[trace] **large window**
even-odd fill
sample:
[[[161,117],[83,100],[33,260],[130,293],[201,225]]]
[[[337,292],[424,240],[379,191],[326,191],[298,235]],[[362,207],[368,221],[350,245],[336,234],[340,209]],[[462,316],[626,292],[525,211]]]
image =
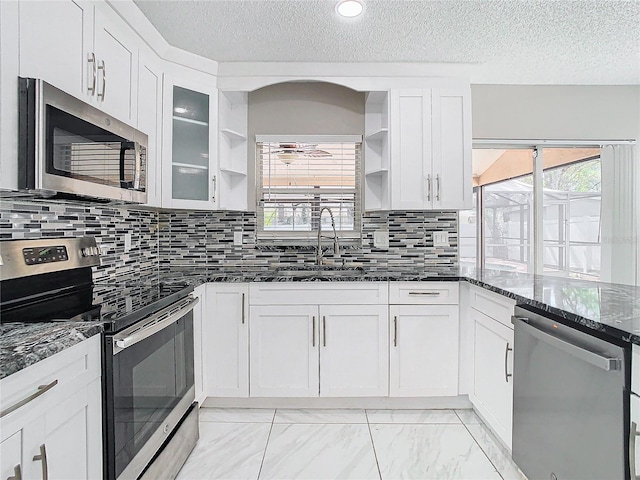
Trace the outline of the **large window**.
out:
[[[475,193],[479,201],[473,211],[481,226],[477,235],[481,242],[477,264],[483,267],[534,273],[535,272],[596,280],[600,278],[601,236],[601,164],[599,147],[577,148],[548,148],[474,149],[473,156]],[[470,249],[460,259],[467,264],[474,264]],[[536,195],[537,188],[542,190],[542,196]],[[461,220],[470,212],[461,212]],[[536,171],[540,171],[540,178],[536,178]],[[534,248],[538,241],[539,249]],[[542,258],[537,262],[536,255]]]
[[[274,238],[305,239],[313,238],[318,229],[332,230],[331,219],[332,214],[338,235],[342,237],[355,237],[359,235],[361,218],[360,209],[361,136],[286,137],[258,136],[256,156],[257,162],[258,235],[262,238]]]

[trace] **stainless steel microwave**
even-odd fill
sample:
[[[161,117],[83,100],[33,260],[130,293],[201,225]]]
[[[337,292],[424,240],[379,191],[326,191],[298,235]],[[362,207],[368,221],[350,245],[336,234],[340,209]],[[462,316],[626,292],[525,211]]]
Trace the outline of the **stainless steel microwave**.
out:
[[[38,79],[19,78],[19,94],[18,185],[21,190],[50,191],[57,193],[128,202],[145,203],[147,198],[146,187],[147,136],[133,128],[113,118],[90,105]]]

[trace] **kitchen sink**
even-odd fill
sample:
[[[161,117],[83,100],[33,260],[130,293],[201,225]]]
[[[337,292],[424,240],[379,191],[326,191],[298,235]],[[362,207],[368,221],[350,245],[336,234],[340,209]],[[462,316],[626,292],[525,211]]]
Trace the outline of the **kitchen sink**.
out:
[[[291,267],[277,268],[275,272],[278,275],[296,277],[312,277],[316,276],[323,277],[358,276],[364,274],[364,269],[360,267],[324,266],[316,266],[314,267],[290,268]]]

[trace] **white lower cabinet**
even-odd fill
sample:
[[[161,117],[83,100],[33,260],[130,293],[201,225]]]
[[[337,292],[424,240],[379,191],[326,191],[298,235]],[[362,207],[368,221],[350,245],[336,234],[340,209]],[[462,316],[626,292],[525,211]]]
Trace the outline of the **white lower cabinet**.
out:
[[[383,305],[330,305],[320,307],[321,327],[322,325],[320,352],[320,397],[347,397],[388,396],[388,368],[389,362],[388,349],[387,308]]]
[[[206,285],[206,302],[203,311],[203,356],[206,367],[205,374],[206,391],[209,396],[220,397],[249,397],[249,333],[248,284],[226,283],[211,283]]]
[[[629,449],[631,473],[630,478],[634,480],[638,478],[637,476],[640,472],[640,442],[638,438],[640,435],[640,398],[637,394],[632,392],[630,395],[630,418],[631,422],[630,429],[630,447]]]
[[[204,331],[203,324],[203,313],[206,307],[206,288],[204,284],[194,288],[193,297],[200,299],[193,309],[193,326],[194,348],[194,376],[195,398],[196,401],[202,402],[206,395],[204,380],[205,365],[203,357]]]
[[[251,327],[250,332],[250,396],[255,397],[317,397],[319,393],[319,338],[317,333],[318,315],[318,307],[306,305],[279,305],[275,306],[252,306],[250,310]]]
[[[473,385],[470,395],[470,399],[475,407],[505,444],[511,449],[512,433],[513,389],[512,377],[513,367],[513,330],[501,323],[473,309],[468,309],[473,321],[473,345],[474,349],[473,358]]]
[[[12,375],[0,380],[0,394],[3,411],[26,400],[31,399],[14,410],[4,414],[0,421],[0,472],[3,478],[47,478],[52,480],[93,479],[102,477],[102,413],[100,347],[100,336],[97,335]]]
[[[454,396],[458,394],[458,305],[390,305],[390,395],[397,397],[442,396]]]
[[[13,477],[17,479],[23,478],[22,473],[22,432],[21,430],[12,434],[12,435],[0,442],[0,478],[5,479],[9,479]]]
[[[251,306],[250,361],[251,383],[251,397],[333,397],[388,396],[387,309],[383,305],[277,305],[277,306]]]

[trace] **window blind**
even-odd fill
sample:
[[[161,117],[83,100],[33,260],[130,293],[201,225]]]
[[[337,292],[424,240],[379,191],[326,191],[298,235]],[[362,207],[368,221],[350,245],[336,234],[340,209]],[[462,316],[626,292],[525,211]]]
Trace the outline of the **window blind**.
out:
[[[336,230],[344,237],[359,231],[360,217],[360,189],[361,141],[340,141],[320,143],[306,143],[284,139],[280,141],[257,141],[258,215],[259,235],[270,237],[296,236],[304,237],[317,230],[320,222],[322,230],[331,230],[331,218],[328,212],[320,213],[323,207],[329,207],[335,220]]]

